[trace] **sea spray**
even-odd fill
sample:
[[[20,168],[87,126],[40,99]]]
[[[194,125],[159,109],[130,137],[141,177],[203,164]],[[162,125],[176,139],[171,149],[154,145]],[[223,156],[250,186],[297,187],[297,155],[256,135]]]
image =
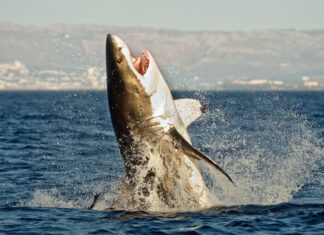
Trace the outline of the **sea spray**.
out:
[[[214,92],[208,93],[196,92],[193,96],[207,104],[209,109],[208,113],[190,126],[189,130],[194,146],[211,157],[228,172],[235,182],[235,187],[213,169],[209,169],[205,164],[200,164],[206,183],[210,190],[210,197],[215,206],[226,206],[251,204],[268,205],[290,201],[298,191],[310,182],[317,181],[323,183],[323,176],[318,169],[323,169],[323,146],[317,132],[313,129],[311,123],[301,111],[297,101],[279,93],[232,92]],[[109,117],[103,118],[92,113],[72,112],[66,107],[59,112],[59,123],[50,118],[49,132],[57,134],[50,138],[53,142],[53,153],[49,155],[44,154],[42,163],[48,178],[45,186],[38,186],[28,200],[21,200],[23,205],[47,207],[62,207],[85,208],[90,205],[96,192],[102,192],[102,196],[98,199],[97,209],[102,210],[110,207],[121,185],[124,175],[123,165],[109,125],[108,131],[102,131],[102,127],[109,124]],[[89,98],[82,97],[82,106],[89,106]],[[70,115],[70,119],[61,119],[66,114]],[[65,105],[73,101],[63,100]],[[80,146],[80,143],[87,143],[87,146]],[[60,178],[57,184],[56,179],[59,174]],[[95,105],[102,108],[102,104]],[[104,111],[101,115],[107,115]],[[88,130],[90,124],[92,130]],[[318,174],[315,179],[314,173]],[[79,102],[77,106],[81,109]]]
[[[227,206],[252,204],[265,205],[276,204],[289,201],[305,184],[313,180],[313,172],[316,172],[323,163],[324,152],[317,134],[312,128],[305,115],[298,112],[298,105],[289,103],[269,93],[261,93],[256,96],[242,97],[246,100],[228,98],[228,102],[220,102],[224,105],[232,105],[230,109],[217,106],[201,119],[197,125],[202,126],[210,126],[205,131],[203,142],[198,143],[209,155],[214,157],[232,177],[236,186],[234,187],[216,172],[203,164],[201,166],[206,182],[212,193],[212,197],[217,202]]]

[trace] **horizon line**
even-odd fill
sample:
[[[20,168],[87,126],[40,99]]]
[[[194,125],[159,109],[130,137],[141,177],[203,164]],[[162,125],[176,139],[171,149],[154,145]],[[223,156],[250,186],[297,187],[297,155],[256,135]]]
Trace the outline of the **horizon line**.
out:
[[[216,92],[227,91],[239,91],[246,92],[244,91],[251,92],[256,92],[260,91],[261,92],[305,92],[303,91],[312,92],[323,92],[324,90],[324,89],[231,89],[223,89],[225,88],[219,89],[172,89],[171,87],[170,91],[178,91],[203,92],[218,91]],[[24,91],[31,91],[29,92],[36,91],[75,91],[73,92],[82,91],[106,91],[106,89],[94,89],[89,88],[85,89],[0,89],[0,92],[6,91],[4,92]]]

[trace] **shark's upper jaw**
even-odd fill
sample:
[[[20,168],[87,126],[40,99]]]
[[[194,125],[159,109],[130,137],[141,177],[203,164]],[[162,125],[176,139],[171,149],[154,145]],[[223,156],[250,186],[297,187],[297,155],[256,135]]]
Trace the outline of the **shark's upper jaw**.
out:
[[[136,75],[144,76],[150,65],[150,53],[146,50],[142,52],[139,56],[135,58],[132,56],[130,51],[125,42],[124,43],[121,39],[114,35],[110,35],[107,37],[111,39],[110,40],[113,46],[112,46],[116,51],[119,50],[126,60],[128,64],[134,71]],[[117,63],[119,59],[120,58],[116,58]]]
[[[116,77],[118,79],[114,82],[120,82],[117,80],[124,79],[130,76],[137,80],[140,86],[144,88],[146,92],[146,95],[151,96],[155,92],[157,84],[160,79],[159,70],[155,61],[151,54],[146,50],[141,53],[138,57],[134,58],[131,53],[125,42],[124,43],[121,39],[114,35],[108,35],[107,40],[107,67],[108,77],[112,78]],[[119,74],[124,74],[124,76],[115,76]]]

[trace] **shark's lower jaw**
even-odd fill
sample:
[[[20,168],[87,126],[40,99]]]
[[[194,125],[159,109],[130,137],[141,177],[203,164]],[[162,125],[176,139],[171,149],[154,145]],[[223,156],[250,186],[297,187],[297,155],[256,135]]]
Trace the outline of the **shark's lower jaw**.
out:
[[[136,59],[132,58],[134,67],[138,73],[142,75],[143,76],[146,72],[148,68],[150,63],[150,59],[149,54],[147,51],[143,51]]]

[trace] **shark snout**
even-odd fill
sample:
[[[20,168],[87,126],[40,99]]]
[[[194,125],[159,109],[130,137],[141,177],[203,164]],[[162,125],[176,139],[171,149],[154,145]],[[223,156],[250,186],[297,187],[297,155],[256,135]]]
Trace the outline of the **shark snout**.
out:
[[[146,50],[143,51],[140,55],[135,58],[131,55],[130,51],[125,42],[123,41],[118,37],[112,34],[108,34],[107,39],[107,54],[113,55],[116,57],[114,58],[117,63],[121,63],[122,62],[122,58],[124,57],[129,61],[129,65],[135,69],[139,74],[143,76],[145,74],[149,67],[150,63],[150,53]]]
[[[108,34],[107,37],[107,43],[111,42],[109,43],[116,49],[121,50],[125,45],[125,43],[118,37],[112,34]]]

